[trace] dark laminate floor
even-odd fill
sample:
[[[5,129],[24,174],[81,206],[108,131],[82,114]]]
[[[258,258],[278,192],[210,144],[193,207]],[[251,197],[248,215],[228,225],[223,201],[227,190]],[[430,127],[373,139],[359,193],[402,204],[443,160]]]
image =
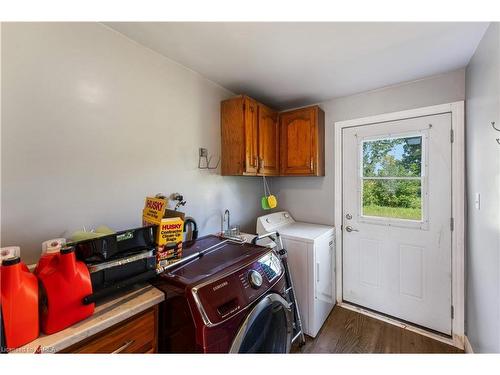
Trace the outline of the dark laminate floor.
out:
[[[306,336],[306,344],[300,349],[296,344],[292,349],[292,353],[463,353],[459,349],[432,339],[356,312],[342,308],[336,306],[315,339]]]

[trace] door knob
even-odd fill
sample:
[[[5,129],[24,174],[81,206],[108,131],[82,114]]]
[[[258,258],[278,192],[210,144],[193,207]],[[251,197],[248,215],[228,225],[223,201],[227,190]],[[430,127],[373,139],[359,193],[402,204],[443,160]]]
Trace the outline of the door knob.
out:
[[[359,230],[355,229],[354,230],[352,226],[346,226],[346,228],[345,228],[347,232],[351,232],[356,231],[354,232],[359,232]]]

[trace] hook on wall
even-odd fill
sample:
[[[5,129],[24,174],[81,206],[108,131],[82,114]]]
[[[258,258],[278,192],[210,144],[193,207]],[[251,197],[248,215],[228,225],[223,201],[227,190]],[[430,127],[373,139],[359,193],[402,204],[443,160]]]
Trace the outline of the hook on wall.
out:
[[[199,159],[198,168],[201,169],[217,169],[219,165],[220,161],[220,156],[219,158],[216,165],[214,166],[210,166],[210,163],[212,159],[212,156],[208,157],[208,150],[205,148],[199,148]],[[202,166],[202,162],[203,158],[205,160],[204,164],[206,165]]]
[[[178,202],[176,204],[174,210],[175,211],[177,211],[179,207],[184,206],[185,206],[187,202],[184,199],[183,195],[182,195],[178,193],[173,193],[170,195],[170,199]]]
[[[494,130],[498,131],[499,132],[500,132],[500,128],[497,128],[496,126],[496,122],[494,121],[492,121],[491,124]],[[500,138],[496,138],[496,142],[500,145]]]

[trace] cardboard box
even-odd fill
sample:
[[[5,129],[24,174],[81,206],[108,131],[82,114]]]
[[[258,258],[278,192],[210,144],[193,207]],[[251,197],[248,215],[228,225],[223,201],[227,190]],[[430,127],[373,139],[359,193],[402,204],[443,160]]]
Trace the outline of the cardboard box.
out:
[[[147,197],[143,211],[143,225],[158,225],[156,241],[157,247],[157,271],[162,272],[164,267],[177,261],[182,257],[183,228],[184,226],[184,213],[178,211],[174,211],[167,208],[168,203],[167,199],[152,197]]]
[[[158,225],[156,243],[161,246],[169,244],[181,242],[182,244],[183,237],[184,213],[177,211],[171,210],[167,208],[168,200],[163,198],[147,197],[143,211],[143,225]]]
[[[157,222],[163,218],[168,205],[168,201],[167,199],[152,197],[147,197],[145,202],[145,206],[143,210],[143,218],[147,218],[149,220]]]
[[[166,245],[162,246],[157,246],[157,273],[163,272],[165,267],[180,260],[182,257],[182,243],[180,243],[177,248],[173,249],[167,247]]]

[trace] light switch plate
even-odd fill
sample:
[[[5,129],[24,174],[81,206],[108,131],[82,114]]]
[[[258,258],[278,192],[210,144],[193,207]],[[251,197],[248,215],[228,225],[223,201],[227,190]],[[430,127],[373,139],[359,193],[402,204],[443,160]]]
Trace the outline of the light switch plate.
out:
[[[477,210],[480,210],[481,202],[480,197],[480,193],[476,193],[475,196],[474,205]]]

